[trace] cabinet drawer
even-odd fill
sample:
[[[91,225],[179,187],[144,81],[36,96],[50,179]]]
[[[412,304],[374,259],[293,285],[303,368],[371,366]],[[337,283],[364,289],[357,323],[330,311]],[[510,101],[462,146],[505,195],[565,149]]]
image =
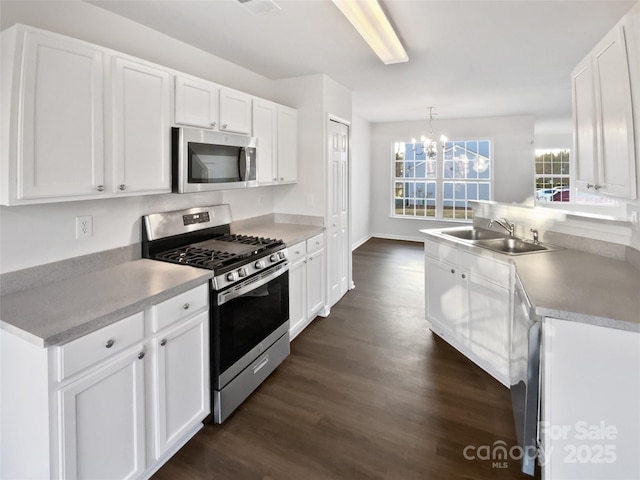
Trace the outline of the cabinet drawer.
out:
[[[324,232],[311,238],[306,241],[306,246],[307,254],[310,254],[324,247]]]
[[[152,331],[155,333],[172,324],[186,318],[192,314],[208,307],[209,291],[209,284],[207,283],[178,295],[159,304],[154,307],[155,312],[152,322]]]
[[[442,243],[434,241],[429,240],[425,240],[425,254],[438,260],[450,263],[457,264],[459,263],[459,252],[458,247],[452,246]]]
[[[489,282],[509,289],[511,281],[510,275],[511,271],[511,265],[503,263],[494,259],[482,256],[475,255],[467,252],[461,252],[461,259],[463,268],[468,271],[470,275],[480,277]]]
[[[59,347],[59,365],[58,380],[60,381],[78,372],[107,358],[144,339],[144,313],[140,312]]]
[[[306,254],[306,242],[303,241],[292,246],[287,249],[288,250],[289,262],[293,263],[300,258],[304,257]]]

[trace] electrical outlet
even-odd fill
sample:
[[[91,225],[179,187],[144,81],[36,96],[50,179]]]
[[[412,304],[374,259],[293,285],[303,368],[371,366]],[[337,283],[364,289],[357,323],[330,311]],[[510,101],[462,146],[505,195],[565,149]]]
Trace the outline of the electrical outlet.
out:
[[[76,218],[76,239],[87,238],[92,236],[92,216],[80,216]]]

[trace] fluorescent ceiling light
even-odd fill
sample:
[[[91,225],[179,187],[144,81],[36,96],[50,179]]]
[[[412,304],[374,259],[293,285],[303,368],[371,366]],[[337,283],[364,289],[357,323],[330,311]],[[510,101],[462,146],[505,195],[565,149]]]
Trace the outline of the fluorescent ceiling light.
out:
[[[347,18],[368,44],[385,64],[391,64],[404,62],[408,62],[408,56],[385,14],[377,0],[331,0]]]

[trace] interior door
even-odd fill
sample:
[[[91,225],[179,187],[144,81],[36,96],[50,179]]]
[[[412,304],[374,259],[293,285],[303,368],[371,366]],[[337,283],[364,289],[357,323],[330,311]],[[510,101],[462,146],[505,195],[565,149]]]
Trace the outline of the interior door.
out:
[[[349,272],[350,256],[349,233],[349,154],[350,134],[348,125],[330,119],[328,127],[330,171],[329,187],[330,203],[330,221],[329,230],[330,234],[328,254],[328,266],[330,283],[329,304],[334,305],[349,289]]]

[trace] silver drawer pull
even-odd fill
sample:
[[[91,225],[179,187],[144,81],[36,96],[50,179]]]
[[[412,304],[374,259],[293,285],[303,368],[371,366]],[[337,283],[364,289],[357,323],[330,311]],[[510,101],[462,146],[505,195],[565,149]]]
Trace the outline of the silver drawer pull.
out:
[[[138,359],[143,359],[145,355],[145,352],[143,351],[138,354]]]
[[[167,340],[166,339],[162,339],[160,342],[160,346],[165,346],[167,344]]]
[[[258,371],[262,369],[267,364],[269,360],[269,356],[267,354],[262,361],[257,365],[253,368],[253,371],[254,375],[258,373]]]
[[[105,347],[108,349],[112,347],[115,344],[115,340],[111,339],[110,339],[106,342]]]
[[[190,308],[190,304],[189,303],[185,303],[183,306],[184,311],[185,310],[188,310]]]

